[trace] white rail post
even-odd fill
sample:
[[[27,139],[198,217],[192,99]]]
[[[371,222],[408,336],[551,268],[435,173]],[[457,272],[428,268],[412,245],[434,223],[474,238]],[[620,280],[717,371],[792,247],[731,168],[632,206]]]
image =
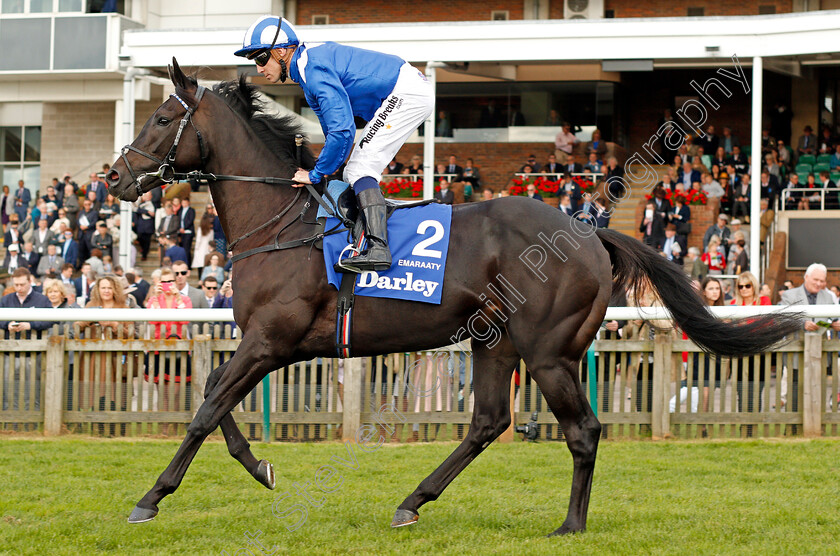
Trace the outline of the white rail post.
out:
[[[670,331],[656,331],[654,342],[654,356],[652,381],[651,430],[653,438],[658,439],[670,436],[670,421],[669,404],[670,392],[669,383],[671,376],[672,346],[672,337]]]
[[[355,441],[356,434],[361,424],[361,405],[363,372],[360,358],[344,359],[344,388],[343,411],[342,441]]]
[[[803,392],[802,414],[803,424],[803,436],[808,437],[816,437],[821,436],[821,419],[822,407],[824,403],[821,388],[821,382],[823,370],[822,363],[822,348],[823,334],[819,332],[805,332],[804,347],[804,357],[801,381]],[[793,401],[789,399],[788,406],[792,407]]]

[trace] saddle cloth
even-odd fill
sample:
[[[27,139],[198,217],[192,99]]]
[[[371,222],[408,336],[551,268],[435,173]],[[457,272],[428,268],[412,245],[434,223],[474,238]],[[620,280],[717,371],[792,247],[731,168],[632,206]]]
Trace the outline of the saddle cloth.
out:
[[[391,250],[393,263],[389,270],[377,272],[366,272],[356,277],[355,294],[362,296],[398,299],[436,304],[440,304],[449,242],[451,219],[451,206],[440,204],[421,205],[392,211],[388,220],[389,245]],[[341,274],[335,272],[333,266],[338,260],[340,255],[352,241],[351,233],[348,231],[327,236],[323,240],[323,252],[329,283],[338,289],[341,281]],[[340,225],[340,220],[328,216],[326,223],[327,230]],[[335,200],[339,197],[329,190]],[[343,257],[350,255],[348,250]]]

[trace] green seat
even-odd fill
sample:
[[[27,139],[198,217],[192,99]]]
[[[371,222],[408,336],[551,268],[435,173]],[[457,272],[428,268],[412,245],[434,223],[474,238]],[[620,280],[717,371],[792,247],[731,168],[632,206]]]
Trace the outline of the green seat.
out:
[[[830,167],[828,163],[821,163],[817,162],[813,167],[812,171],[816,174],[825,171],[830,171]]]
[[[797,172],[797,173],[799,177],[799,182],[800,186],[804,187],[807,182],[808,174],[809,176],[810,172]]]
[[[813,155],[801,155],[798,160],[798,164],[808,164],[812,165],[816,163],[816,157]]]
[[[840,172],[832,172],[830,175],[830,179],[836,184],[840,181]]]
[[[795,170],[797,174],[806,173],[810,173],[814,167],[810,164],[804,163],[800,163],[795,166]]]
[[[751,145],[745,145],[740,147],[741,148],[741,152],[746,155],[749,156],[751,155]]]
[[[816,161],[817,164],[828,164],[830,163],[831,155],[829,154],[821,154],[817,156]]]

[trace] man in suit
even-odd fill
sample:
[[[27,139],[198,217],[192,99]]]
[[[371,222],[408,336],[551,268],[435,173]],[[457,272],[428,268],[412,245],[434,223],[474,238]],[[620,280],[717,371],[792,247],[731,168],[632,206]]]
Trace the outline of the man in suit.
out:
[[[798,155],[815,155],[817,147],[817,138],[813,135],[811,125],[806,125],[803,130],[803,135],[799,138],[798,147]]]
[[[458,182],[462,181],[463,173],[463,168],[457,164],[457,157],[454,155],[450,155],[448,164],[446,167],[446,174],[455,174],[455,177],[450,181],[454,182]]]
[[[702,178],[700,171],[694,170],[690,162],[686,162],[680,170],[678,177],[678,180],[683,184],[685,191],[689,191],[691,189],[693,182],[700,182]]]
[[[669,261],[673,261],[681,266],[683,262],[683,254],[687,252],[688,248],[685,236],[681,236],[677,235],[677,229],[675,224],[671,223],[666,225],[664,238],[660,238],[656,247]],[[678,256],[674,257],[674,245],[678,245],[680,249]]]
[[[569,195],[566,192],[560,193],[560,198],[558,207],[562,212],[571,217],[574,213],[572,207]]]
[[[58,278],[62,283],[67,291],[72,291],[75,295],[75,285],[72,276],[75,270],[74,266],[66,262],[62,265],[60,274]]]
[[[19,188],[14,192],[14,210],[21,222],[26,218],[27,209],[32,199],[29,189],[25,187],[23,179],[18,181]]]
[[[129,293],[134,296],[139,306],[143,307],[150,288],[150,284],[142,278],[143,274],[142,268],[133,268],[125,275],[131,287],[135,288]]]
[[[10,220],[9,228],[4,235],[4,245],[7,247],[13,244],[18,244],[22,243],[22,233],[19,229],[19,221],[15,218]]]
[[[825,209],[830,210],[835,210],[840,208],[840,204],[838,202],[837,184],[830,179],[830,173],[827,171],[821,171],[819,175],[821,187],[824,189],[831,189],[834,191],[824,193],[825,197]]]
[[[526,163],[520,168],[519,172],[523,173],[527,172],[526,167],[530,167],[530,173],[540,173],[542,170],[540,166],[536,161],[536,156],[533,154],[529,154]]]
[[[187,263],[183,260],[177,260],[173,259],[172,269],[175,275],[175,284],[180,293],[190,298],[193,308],[209,308],[204,292],[200,289],[190,286],[187,281],[190,271]]]
[[[561,174],[562,170],[561,165],[557,162],[556,155],[553,154],[549,155],[547,163],[542,167],[541,172],[551,174]]]
[[[537,201],[544,202],[542,196],[536,192],[535,184],[528,184],[527,188],[527,197],[531,198]]]
[[[91,236],[90,245],[91,250],[98,249],[102,252],[103,256],[107,255],[112,257],[113,251],[113,236],[108,232],[107,225],[104,221],[99,221],[96,228],[96,232]]]
[[[716,152],[719,145],[719,138],[715,134],[715,129],[713,125],[708,125],[705,135],[700,141],[700,145],[703,149],[705,153],[711,155]]]
[[[187,261],[188,257],[186,251],[181,246],[176,243],[177,234],[172,234],[164,237],[164,257],[168,257],[173,263],[176,261]]]
[[[79,277],[73,280],[74,286],[76,290],[77,300],[77,304],[83,308],[89,299],[91,290],[94,280],[93,272],[89,263],[83,263],[81,267],[81,273]]]
[[[722,248],[728,248],[731,232],[727,225],[729,221],[729,216],[721,212],[718,216],[716,224],[712,224],[705,232],[703,240],[703,250],[705,251],[712,236],[716,235],[720,238]]]
[[[563,165],[563,171],[572,174],[582,173],[583,169],[581,165],[575,161],[575,154],[567,154],[566,161]]]
[[[35,274],[40,277],[44,277],[50,274],[58,275],[64,265],[63,259],[58,255],[56,245],[50,243],[47,247],[47,252],[41,257]]]
[[[825,266],[815,262],[807,268],[804,277],[803,285],[783,292],[781,296],[781,305],[834,305],[836,301],[832,293],[826,287],[827,270]],[[790,411],[798,411],[798,394],[799,370],[797,366],[798,358],[793,358],[792,383],[792,390],[787,397],[791,402]],[[822,333],[825,331],[816,322],[831,320],[822,318],[809,318],[804,321],[804,331],[814,333]],[[831,324],[831,328],[836,332],[840,332],[840,320],[834,320]],[[783,403],[785,403],[785,397],[783,393]]]
[[[569,197],[572,213],[573,214],[578,211],[580,202],[582,198],[582,194],[580,186],[571,176],[569,173],[564,173],[563,182],[559,187],[559,192],[565,192]]]
[[[769,199],[771,206],[774,206],[775,198],[780,194],[780,185],[778,179],[775,175],[771,175],[766,169],[761,171],[761,186],[760,193],[761,197]]]
[[[38,226],[32,235],[32,241],[34,249],[39,255],[44,255],[47,251],[46,249],[47,245],[53,242],[54,236],[47,226],[48,222],[48,219],[46,215],[42,215],[38,221]]]
[[[91,181],[86,192],[94,192],[96,196],[96,201],[100,207],[105,201],[107,196],[107,187],[105,183],[101,181],[96,173],[90,173],[90,179]]]
[[[141,256],[143,261],[147,260],[150,249],[151,239],[155,232],[154,223],[154,218],[155,208],[151,201],[151,193],[147,192],[143,194],[140,203],[133,214],[133,222],[134,230],[137,235],[140,246]]]
[[[180,206],[176,214],[179,221],[179,242],[186,252],[190,261],[192,258],[192,245],[195,234],[195,228],[194,224],[196,212],[190,205],[190,201],[189,197],[184,197],[180,202]],[[173,201],[173,210],[176,204]]]
[[[163,204],[165,215],[161,220],[157,230],[157,235],[159,239],[165,238],[165,236],[173,235],[178,233],[179,225],[178,219],[173,216],[173,203],[171,200],[167,200]]]
[[[20,255],[26,263],[27,268],[34,274],[40,261],[40,255],[34,251],[33,245],[31,241],[26,241],[23,245],[23,249],[20,254]]]
[[[734,167],[736,173],[740,174],[744,174],[747,170],[748,166],[747,157],[740,152],[740,147],[736,145],[737,146],[733,146],[733,151],[727,163]]]
[[[96,229],[96,223],[98,219],[98,213],[94,208],[91,199],[84,199],[82,203],[82,209],[79,214],[78,223],[78,227],[80,231],[79,259],[86,260],[90,255],[91,243],[91,238]]]
[[[73,238],[73,232],[70,230],[65,230],[63,237],[64,242],[60,244],[60,255],[66,264],[70,264],[75,268],[77,265],[79,251],[78,244]]]
[[[434,198],[444,204],[452,205],[454,202],[454,194],[449,188],[449,182],[443,178],[440,182],[440,191],[435,191],[433,195]]]

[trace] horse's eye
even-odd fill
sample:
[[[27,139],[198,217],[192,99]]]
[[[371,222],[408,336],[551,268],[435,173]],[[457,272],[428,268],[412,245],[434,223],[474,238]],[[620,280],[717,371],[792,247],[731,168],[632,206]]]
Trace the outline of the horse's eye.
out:
[[[170,119],[164,117],[160,117],[157,121],[157,125],[161,126],[165,126],[169,124],[171,120],[168,120]]]

